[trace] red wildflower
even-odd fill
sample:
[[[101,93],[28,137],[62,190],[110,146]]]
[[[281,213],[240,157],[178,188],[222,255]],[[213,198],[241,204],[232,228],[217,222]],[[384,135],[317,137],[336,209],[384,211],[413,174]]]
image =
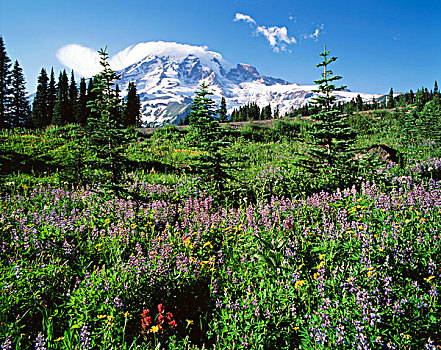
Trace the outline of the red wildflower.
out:
[[[164,313],[165,309],[162,303],[160,304],[158,304],[158,311],[160,314]]]
[[[173,316],[171,312],[167,312],[167,318],[168,320],[172,320]]]
[[[171,320],[171,321],[167,323],[169,324],[171,328],[175,328],[177,325],[177,324],[175,320]]]

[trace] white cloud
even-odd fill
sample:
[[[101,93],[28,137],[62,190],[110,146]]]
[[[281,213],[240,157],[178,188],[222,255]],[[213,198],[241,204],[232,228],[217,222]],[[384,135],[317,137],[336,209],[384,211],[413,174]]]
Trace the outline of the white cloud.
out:
[[[274,27],[257,26],[257,33],[260,33],[265,36],[268,41],[273,48],[273,49],[280,48],[281,51],[286,51],[286,44],[294,44],[297,42],[295,38],[288,36],[286,27],[280,27],[272,26]],[[273,50],[277,52],[279,51]]]
[[[76,44],[69,44],[59,49],[56,53],[57,59],[65,66],[73,70],[80,75],[88,78],[94,75],[100,71],[101,67],[99,63],[100,60],[99,55],[96,50]]]
[[[234,20],[235,22],[238,21],[242,20],[246,22],[256,24],[255,20],[252,18],[250,16],[239,13],[236,13]]]
[[[274,52],[289,51],[287,45],[298,43],[295,38],[289,36],[286,27],[279,27],[275,26],[269,27],[257,25],[256,21],[252,18],[250,16],[239,13],[236,13],[234,21],[242,20],[256,26],[256,35],[262,34],[266,38],[273,49]]]
[[[317,41],[320,34],[322,34],[323,28],[324,30],[324,26],[323,24],[316,28],[314,32],[315,33],[309,34],[303,34],[302,37],[304,39],[314,39],[312,40]]]
[[[200,57],[202,61],[216,59],[225,67],[229,67],[231,64],[224,60],[221,54],[208,50],[208,46],[195,46],[173,42],[168,42],[159,41],[155,42],[147,42],[129,46],[125,49],[120,51],[109,59],[110,66],[113,70],[117,71],[127,67],[137,62],[150,55],[163,56],[168,56],[175,59],[182,59],[190,55]],[[100,72],[102,68],[99,63],[99,54],[93,49],[77,44],[69,44],[59,49],[56,54],[59,61],[65,66],[73,70],[77,73],[85,77],[91,77]]]

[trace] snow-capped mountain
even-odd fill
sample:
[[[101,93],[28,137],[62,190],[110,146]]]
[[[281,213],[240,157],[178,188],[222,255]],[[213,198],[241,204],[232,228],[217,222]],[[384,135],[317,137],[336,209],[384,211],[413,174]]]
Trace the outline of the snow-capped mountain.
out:
[[[221,97],[225,97],[229,114],[234,109],[250,102],[255,102],[261,107],[271,104],[274,110],[277,105],[282,115],[290,111],[292,107],[296,108],[308,102],[315,94],[312,90],[318,88],[314,85],[307,86],[290,83],[284,80],[260,75],[255,67],[245,64],[233,65],[223,59],[219,53],[209,51],[205,48],[175,43],[154,42],[156,50],[152,52],[151,47],[147,48],[143,51],[138,45],[145,45],[150,43],[139,44],[129,49],[136,52],[138,58],[143,58],[116,72],[122,77],[118,82],[123,98],[126,94],[129,82],[135,82],[142,105],[142,121],[149,124],[158,125],[166,123],[178,123],[186,114],[197,89],[203,81],[207,83],[213,99],[219,104]],[[357,92],[342,91],[335,93],[339,100],[348,101],[357,96]],[[376,95],[359,93],[364,100],[372,100],[383,95]]]

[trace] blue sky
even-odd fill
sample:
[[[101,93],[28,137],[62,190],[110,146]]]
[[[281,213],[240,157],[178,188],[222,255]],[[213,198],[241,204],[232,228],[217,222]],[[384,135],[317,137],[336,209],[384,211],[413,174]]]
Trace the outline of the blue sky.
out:
[[[123,0],[70,0],[0,0],[0,32],[5,42],[7,52],[12,61],[17,59],[24,70],[29,92],[34,92],[38,74],[42,67],[49,70],[53,66],[56,74],[65,67],[57,60],[56,52],[65,45],[74,43],[97,50],[107,45],[111,55],[136,43],[162,40],[201,46],[207,46],[209,50],[221,53],[224,59],[234,64],[245,63],[255,66],[261,74],[285,79],[291,82],[310,85],[321,73],[315,65],[325,44],[338,59],[332,70],[343,77],[342,83],[353,91],[372,93],[387,93],[392,86],[396,92],[417,89],[422,86],[432,88],[435,80],[441,81],[441,0],[414,1],[404,0],[371,0],[360,1],[338,0],[334,1],[260,0],[205,1],[195,0]]]

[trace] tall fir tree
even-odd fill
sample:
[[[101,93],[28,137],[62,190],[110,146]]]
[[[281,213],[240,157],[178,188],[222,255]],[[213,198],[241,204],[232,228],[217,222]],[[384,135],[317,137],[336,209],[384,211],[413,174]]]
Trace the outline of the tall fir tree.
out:
[[[57,87],[54,72],[52,67],[51,69],[50,78],[48,87],[47,98],[47,120],[45,121],[45,125],[49,125],[52,121],[54,113],[55,106],[57,99]]]
[[[314,104],[319,110],[317,114],[310,116],[313,122],[308,133],[310,137],[310,145],[306,161],[301,163],[313,172],[325,174],[328,179],[335,185],[340,186],[348,185],[353,179],[355,171],[352,160],[353,154],[353,146],[356,135],[346,121],[346,116],[340,113],[338,109],[333,108],[336,101],[336,97],[333,92],[343,90],[346,86],[337,86],[333,83],[343,77],[334,74],[329,68],[330,64],[336,61],[337,57],[332,57],[325,45],[324,52],[318,54],[324,59],[315,66],[324,68],[320,79],[313,81],[319,87],[314,91],[319,94],[313,98]]]
[[[387,99],[387,108],[391,109],[395,107],[395,103],[394,96],[393,88],[391,88]]]
[[[363,101],[359,93],[356,97],[356,105],[357,111],[363,111]]]
[[[87,87],[87,104],[85,105],[89,106],[90,103],[96,100],[97,96],[96,90],[95,92],[94,90],[95,86],[94,82],[94,78],[93,77],[89,79]],[[92,112],[91,108],[87,106],[88,110],[87,123],[93,118],[97,118],[98,117],[96,112]]]
[[[195,92],[196,95],[191,105],[189,114],[191,131],[190,131],[194,146],[202,151],[198,157],[195,157],[196,162],[195,167],[202,180],[202,186],[209,190],[215,196],[222,194],[225,187],[225,180],[230,177],[227,172],[227,168],[228,164],[223,153],[223,149],[227,144],[222,135],[217,116],[216,118],[215,102],[207,96],[212,95],[207,89],[209,87],[203,82],[200,86],[200,90]]]
[[[228,121],[227,114],[227,110],[226,101],[224,97],[222,97],[221,100],[220,107],[218,111],[219,118],[219,122],[223,123]]]
[[[415,102],[415,95],[413,91],[414,90],[410,90],[409,95],[409,102],[410,104],[414,104]]]
[[[424,93],[424,89],[418,89],[417,94],[416,92],[415,98],[416,110],[419,112],[421,112],[426,102]]]
[[[25,86],[25,81],[22,69],[19,65],[18,61],[15,61],[14,66],[12,72],[12,79],[11,83],[12,89],[12,97],[10,113],[10,124],[13,128],[20,127],[31,127],[30,116],[30,109]]]
[[[87,121],[89,110],[87,107],[88,98],[87,97],[87,88],[85,78],[83,77],[80,81],[78,98],[75,113],[75,122],[81,125],[86,125]]]
[[[35,128],[43,128],[49,124],[51,120],[48,120],[48,77],[45,69],[42,68],[38,77],[36,94],[34,98],[32,110],[32,123]]]
[[[124,163],[124,159],[122,153],[128,140],[121,129],[121,119],[115,116],[121,115],[122,109],[121,101],[114,90],[114,81],[120,78],[110,67],[108,60],[108,55],[105,48],[99,51],[102,71],[94,77],[94,87],[92,92],[96,94],[96,100],[88,102],[88,106],[93,113],[88,121],[91,149],[95,152],[96,158],[90,164],[92,168],[102,171],[99,179],[102,186],[112,191],[117,195],[120,193]]]
[[[77,108],[78,91],[75,79],[73,70],[72,69],[71,74],[70,84],[69,86],[68,101],[66,111],[66,123],[75,123],[76,121],[75,117]]]
[[[11,84],[11,79],[12,75],[11,70],[11,61],[7,55],[5,46],[3,41],[3,37],[0,35],[0,128],[10,128],[9,114],[11,101],[12,97]]]
[[[123,116],[123,121],[124,127],[135,126],[139,126],[140,118],[140,107],[141,109],[139,97],[137,93],[136,87],[134,83],[130,82],[128,86],[128,91]]]
[[[261,112],[262,116],[261,115],[261,120],[267,120],[272,119],[272,109],[270,104],[266,105],[268,106],[263,107]]]
[[[53,117],[51,123],[54,125],[64,125],[70,122],[69,117],[69,84],[67,75],[65,70],[60,73],[58,81],[58,89],[57,100],[55,105]]]

